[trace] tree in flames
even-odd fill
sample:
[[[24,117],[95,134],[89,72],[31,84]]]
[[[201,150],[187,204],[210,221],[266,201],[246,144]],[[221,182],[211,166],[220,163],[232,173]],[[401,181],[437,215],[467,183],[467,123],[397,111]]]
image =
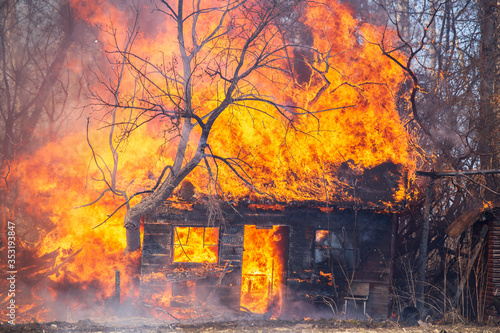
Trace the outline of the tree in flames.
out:
[[[93,159],[105,186],[94,203],[108,192],[124,198],[123,206],[128,207],[124,223],[127,230],[127,250],[132,251],[140,247],[140,217],[151,212],[171,196],[184,179],[189,179],[205,192],[228,198],[266,198],[274,203],[294,200],[325,200],[323,186],[326,180],[328,189],[348,202],[352,185],[337,174],[342,164],[358,177],[365,169],[388,162],[408,168],[411,164],[406,142],[407,138],[394,106],[394,94],[405,75],[396,65],[383,57],[378,43],[384,38],[390,44],[390,33],[357,23],[344,7],[330,1],[311,4],[305,1],[249,1],[198,1],[194,3],[160,1],[153,10],[166,20],[152,39],[139,30],[139,10],[135,9],[127,30],[111,27],[105,31],[112,49],[108,54],[113,66],[112,72],[100,71],[97,75],[101,85],[93,87],[93,106],[104,108],[112,158],[109,166],[93,149]],[[156,132],[164,135],[164,156],[169,156],[167,165],[149,176],[156,181],[149,188],[130,195],[130,182],[121,187],[117,186],[119,153],[129,141],[135,140],[136,132],[146,135]],[[129,201],[139,194],[145,195],[132,206]],[[400,185],[399,197],[404,187]]]
[[[89,90],[85,99],[89,120],[86,131],[78,129],[38,150],[33,156],[23,156],[8,178],[24,190],[19,200],[25,215],[36,220],[40,230],[38,257],[45,258],[49,253],[55,264],[47,266],[45,277],[50,286],[46,299],[87,311],[80,303],[101,304],[112,295],[114,270],[122,270],[122,295],[127,298],[134,262],[140,253],[129,254],[132,263],[124,263],[123,248],[132,252],[140,247],[140,218],[168,199],[195,197],[217,206],[215,198],[235,202],[243,199],[258,203],[282,203],[302,201],[393,204],[405,196],[400,174],[413,168],[408,147],[408,135],[401,124],[395,105],[395,97],[406,74],[393,62],[382,54],[380,42],[389,50],[393,37],[390,31],[355,20],[348,9],[334,1],[309,2],[305,1],[246,0],[206,1],[159,1],[155,4],[138,6],[87,0],[70,2],[73,16],[81,28],[86,21],[91,28],[78,36],[92,38],[80,65],[72,52],[68,73],[85,73]],[[383,197],[359,199],[358,187],[376,183],[385,189],[390,182],[396,190]],[[85,290],[85,295],[66,298],[63,291]],[[96,222],[108,221],[106,226],[95,229]],[[40,283],[32,289],[35,296],[42,287]],[[99,256],[99,265],[95,265],[96,252]],[[123,218],[127,237],[123,237]],[[380,170],[390,172],[381,177]]]

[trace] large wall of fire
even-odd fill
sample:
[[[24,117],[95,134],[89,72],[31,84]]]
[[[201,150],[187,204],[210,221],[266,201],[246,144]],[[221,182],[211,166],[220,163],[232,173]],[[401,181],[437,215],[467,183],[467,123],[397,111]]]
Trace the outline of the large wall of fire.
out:
[[[255,192],[226,167],[211,161],[188,176],[195,189],[195,199],[204,200],[214,192],[207,169],[218,170],[217,176],[222,179],[217,188],[226,200],[264,202],[270,197],[281,204],[310,201],[343,203],[382,209],[395,207],[406,198],[406,184],[414,168],[409,138],[397,111],[396,102],[405,73],[383,54],[381,40],[390,43],[396,37],[390,30],[357,21],[350,9],[332,0],[325,0],[301,11],[300,20],[309,41],[308,47],[330,57],[311,59],[310,74],[301,74],[296,83],[290,75],[298,66],[280,63],[271,83],[269,74],[256,73],[248,78],[248,85],[242,86],[242,94],[250,94],[254,88],[284,104],[303,107],[311,112],[301,115],[291,113],[286,117],[269,104],[253,103],[231,106],[215,125],[209,143],[213,155],[241,159],[242,172],[251,180]],[[79,117],[70,131],[58,134],[57,139],[20,158],[9,170],[9,184],[16,184],[9,197],[17,209],[5,210],[5,217],[15,218],[19,227],[29,231],[23,242],[25,267],[36,267],[37,280],[27,275],[22,283],[20,318],[44,320],[64,319],[66,308],[84,316],[100,313],[103,306],[113,294],[115,270],[122,271],[122,299],[137,300],[138,294],[134,287],[137,277],[133,274],[141,253],[122,255],[127,243],[123,226],[124,208],[108,218],[124,202],[105,186],[103,170],[117,168],[116,186],[130,194],[152,189],[166,165],[173,164],[178,132],[165,130],[165,123],[154,119],[130,134],[126,146],[119,147],[117,163],[109,145],[117,140],[118,130],[113,134],[106,131],[111,110],[104,107],[84,109],[85,115],[92,119],[87,131],[85,117]],[[116,50],[113,45],[126,45],[132,19],[137,9],[141,29],[135,36],[132,52],[154,64],[168,64],[179,58],[178,41],[171,41],[177,30],[168,16],[148,6],[153,3],[145,1],[134,7],[131,1],[70,1],[74,17],[82,31],[77,31],[82,43],[72,48],[67,61],[67,75],[75,73],[89,79],[87,83],[93,92],[131,104],[134,117],[141,112],[140,100],[130,96],[147,96],[143,91],[137,91],[137,77],[126,70],[120,85],[120,94],[107,96],[101,80],[90,80],[100,69],[111,78],[118,72],[118,61],[107,61]],[[205,115],[209,107],[220,104],[224,83],[206,79],[207,64],[200,63],[194,76],[198,78],[193,109]],[[170,241],[181,264],[190,256],[183,230],[178,230],[179,237]],[[210,260],[228,255],[243,256],[243,245],[222,249]],[[81,106],[93,104],[81,95],[71,111],[71,115],[81,115]],[[194,130],[185,158],[192,156],[200,131]],[[213,21],[213,13],[200,19],[201,25],[208,28]],[[165,72],[151,77],[161,87]],[[309,56],[297,49],[290,52],[305,59]],[[209,247],[216,242],[205,235],[203,239]],[[229,236],[219,231],[219,245]],[[242,275],[236,267],[227,277]],[[230,242],[243,235],[242,231],[230,237]],[[85,294],[72,295],[73,290],[85,290]],[[133,206],[141,200],[139,196],[129,203]],[[99,163],[93,163],[93,153],[97,154]],[[203,5],[210,6],[213,1],[201,1]],[[120,114],[117,122],[130,115]],[[189,16],[188,2],[184,2]],[[93,228],[106,220],[106,224]]]

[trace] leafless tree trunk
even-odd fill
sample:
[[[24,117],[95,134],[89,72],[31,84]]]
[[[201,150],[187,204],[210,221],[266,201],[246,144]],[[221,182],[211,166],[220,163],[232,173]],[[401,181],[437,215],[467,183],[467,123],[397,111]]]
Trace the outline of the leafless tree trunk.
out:
[[[498,5],[493,1],[441,1],[411,2],[409,8],[404,1],[395,3],[393,11],[389,13],[401,39],[401,48],[408,51],[413,60],[407,68],[411,70],[410,76],[417,85],[416,95],[411,95],[413,110],[401,113],[408,118],[408,127],[421,149],[422,159],[417,169],[424,170],[445,170],[449,173],[430,173],[425,176],[435,177],[434,199],[428,207],[423,198],[426,192],[422,185],[418,192],[422,198],[413,202],[407,215],[402,217],[399,231],[402,242],[397,247],[401,254],[399,262],[412,263],[412,274],[425,272],[427,289],[418,289],[418,298],[422,299],[424,291],[427,299],[433,298],[431,285],[438,286],[437,276],[445,276],[448,272],[435,272],[429,263],[444,262],[454,250],[449,248],[445,250],[447,237],[444,228],[472,206],[477,205],[483,206],[484,201],[493,200],[496,185],[489,169],[499,169],[493,156],[498,156],[498,111],[493,111],[498,103],[494,102],[497,67],[498,58],[497,39],[497,17]],[[406,35],[404,24],[405,10],[409,21],[410,35]],[[422,229],[426,229],[426,221],[430,221],[428,238],[424,235],[419,239]],[[456,262],[443,265],[442,269],[451,270],[456,269]],[[439,297],[446,299],[453,297],[444,289]],[[460,173],[462,171],[480,169],[480,172]],[[450,279],[445,279],[442,286],[453,283]],[[439,178],[454,174],[464,177]],[[412,294],[411,286],[407,285],[405,290]],[[395,270],[409,269],[406,265]],[[401,285],[408,283],[402,279]]]
[[[109,191],[124,197],[127,210],[124,223],[127,239],[127,251],[137,250],[140,246],[140,220],[142,216],[151,212],[169,197],[185,177],[195,169],[201,161],[216,160],[229,166],[249,187],[251,183],[238,173],[234,160],[214,155],[209,146],[209,137],[213,127],[220,115],[233,105],[243,105],[247,102],[268,104],[278,109],[287,118],[285,107],[246,84],[255,72],[263,69],[271,73],[282,68],[277,64],[287,56],[288,43],[282,32],[287,30],[287,26],[296,22],[290,15],[304,1],[242,1],[228,0],[209,7],[202,1],[187,4],[184,0],[174,2],[160,1],[155,9],[175,24],[177,48],[173,61],[158,66],[135,52],[133,47],[134,29],[128,32],[128,41],[122,49],[117,45],[114,53],[121,59],[116,65],[133,72],[142,95],[157,96],[157,91],[168,98],[168,102],[152,97],[147,100],[148,107],[131,117],[129,122],[132,126],[121,124],[123,130],[112,141],[113,131],[110,135],[110,142],[120,142],[136,128],[148,121],[142,118],[147,112],[148,117],[165,117],[168,128],[177,135],[176,152],[172,165],[166,165],[153,190],[128,195],[126,189],[117,190],[112,180],[116,172],[116,168],[107,168],[113,172],[104,172],[105,168],[100,168],[103,180],[110,179],[100,196]],[[194,79],[201,75],[212,81],[211,85],[223,89],[217,92],[217,105],[201,115],[194,95],[200,90]],[[113,88],[108,91],[114,98],[112,104],[108,103],[106,97],[96,91],[94,96],[97,104],[109,107],[114,118],[117,111],[135,110],[136,106],[123,103],[119,97],[121,93],[120,82],[122,74],[118,74]],[[139,194],[145,194],[140,202],[130,208],[127,201]],[[165,82],[165,87],[159,87],[149,75],[160,75]],[[217,23],[208,30],[203,30],[208,24],[206,15],[212,15],[210,21]],[[193,142],[192,133],[195,128],[199,129],[199,138]],[[110,143],[116,166],[117,146]],[[187,152],[193,144],[197,145],[192,154]],[[97,165],[99,160],[94,153],[94,160]],[[114,119],[111,132],[116,124]]]
[[[67,92],[56,87],[62,69],[65,63],[67,53],[73,41],[73,20],[69,5],[64,1],[41,1],[35,2],[20,0],[8,0],[0,3],[0,175],[2,179],[0,199],[2,213],[0,223],[3,237],[6,223],[14,208],[6,204],[10,196],[16,196],[11,191],[11,185],[9,181],[12,176],[16,159],[20,153],[28,151],[33,142],[33,134],[35,130],[42,122],[46,115],[49,96],[56,94],[67,94]]]
[[[401,36],[404,41],[410,41],[411,36],[410,35],[410,22],[409,17],[410,15],[409,10],[410,8],[408,0],[398,0],[396,4],[396,16],[397,28]]]
[[[500,14],[497,2],[493,0],[479,0],[480,10],[481,48],[479,71],[481,77],[480,90],[480,106],[477,120],[478,142],[478,153],[480,157],[481,164],[481,168],[488,169],[500,168],[500,105],[499,101],[500,93],[499,89],[500,81]],[[491,188],[498,189],[500,185],[496,176],[491,176],[488,183]],[[487,199],[492,199],[492,195],[491,191],[487,191],[485,195]]]

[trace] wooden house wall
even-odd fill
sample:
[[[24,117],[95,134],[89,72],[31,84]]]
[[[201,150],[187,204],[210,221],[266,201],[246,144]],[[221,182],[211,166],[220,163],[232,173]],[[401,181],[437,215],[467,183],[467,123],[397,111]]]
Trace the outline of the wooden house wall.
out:
[[[158,220],[148,217],[145,221],[141,262],[141,274],[140,295],[143,300],[148,300],[153,299],[154,295],[163,293],[171,290],[171,286],[167,283],[166,279],[159,279],[149,280],[152,274],[160,275],[166,271],[171,262],[172,250],[171,244],[172,236],[172,226],[165,220]]]
[[[153,294],[171,290],[170,282],[157,278],[150,282],[150,278],[154,273],[161,276],[174,269],[184,266],[199,268],[202,264],[194,263],[173,263],[173,226],[180,226],[203,227],[207,225],[204,220],[192,219],[188,221],[179,218],[151,216],[146,219],[144,227],[143,244],[141,263],[141,294],[143,299],[150,299]],[[225,266],[229,261],[228,271],[210,299],[217,303],[221,303],[227,306],[239,306],[239,301],[241,278],[241,269],[243,249],[243,225],[238,225],[221,227],[219,239],[219,264]],[[213,277],[196,280],[196,297],[202,301],[208,297],[218,283],[218,279]],[[178,280],[184,280],[181,275]]]
[[[230,263],[231,272],[226,274],[223,279],[220,286],[216,291],[217,299],[227,306],[238,307],[240,300],[242,262],[243,256],[243,249],[244,225],[227,225],[222,227],[220,240],[219,261],[221,264],[226,265],[229,261]]]
[[[243,252],[244,225],[256,225],[261,226],[284,225],[289,227],[286,276],[285,305],[290,307],[298,301],[309,301],[313,295],[333,295],[333,286],[322,283],[317,278],[325,267],[318,267],[314,260],[314,241],[316,229],[326,230],[329,228],[334,232],[356,235],[359,240],[359,254],[354,281],[370,283],[370,293],[367,305],[367,312],[371,318],[387,318],[390,279],[389,272],[391,253],[391,233],[392,219],[390,215],[366,211],[341,210],[328,215],[317,209],[297,208],[282,212],[256,211],[226,216],[226,224],[220,228],[219,249],[219,264],[224,265],[230,260],[231,272],[226,274],[221,282],[221,286],[216,289],[213,299],[218,300],[223,304],[238,307],[241,284],[241,271]],[[181,214],[176,213],[160,212],[148,218],[145,223],[142,263],[142,275],[154,272],[164,272],[172,268],[172,226],[207,226],[206,213],[195,210]],[[343,291],[347,286],[341,269],[338,265],[334,270],[337,289],[340,293],[338,309],[343,307]],[[198,294],[207,295],[215,284],[214,278],[203,282],[197,282]],[[157,286],[146,283],[141,285],[141,292],[151,291]]]
[[[370,292],[367,304],[367,314],[372,318],[387,318],[389,305],[391,248],[392,232],[392,216],[365,211],[344,210],[328,215],[296,210],[289,220],[290,233],[287,284],[289,304],[293,304],[293,299],[304,298],[310,298],[315,295],[328,296],[333,299],[334,293],[333,286],[322,284],[320,280],[320,271],[327,273],[332,271],[327,267],[320,267],[315,263],[313,255],[316,230],[330,230],[335,233],[343,233],[358,238],[357,251],[357,264],[352,282],[359,283],[370,283]],[[336,304],[338,309],[342,309],[344,304],[343,298],[348,287],[344,272],[339,265],[334,265],[333,271],[339,297]]]
[[[494,299],[493,299],[495,291],[498,290],[497,299],[500,299],[500,220],[497,218],[493,218],[489,221],[488,244],[488,251],[487,258],[488,262],[487,269],[487,281],[485,303],[486,307],[485,311],[486,315],[498,317],[499,315],[494,305]]]

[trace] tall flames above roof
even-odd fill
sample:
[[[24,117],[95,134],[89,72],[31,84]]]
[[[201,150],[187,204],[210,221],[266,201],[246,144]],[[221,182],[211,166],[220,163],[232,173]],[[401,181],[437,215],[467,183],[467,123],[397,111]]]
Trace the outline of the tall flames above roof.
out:
[[[408,146],[408,135],[401,123],[395,105],[395,99],[404,76],[402,69],[382,54],[380,45],[382,40],[390,42],[394,36],[386,30],[355,20],[347,8],[333,1],[326,1],[290,14],[300,15],[299,22],[285,36],[291,44],[301,45],[284,49],[274,55],[273,66],[281,70],[257,70],[246,79],[247,86],[241,86],[241,95],[254,94],[258,97],[270,98],[274,103],[290,106],[281,111],[271,104],[247,101],[230,107],[216,123],[209,139],[210,153],[225,158],[239,158],[239,164],[234,166],[254,187],[246,185],[222,162],[210,162],[213,172],[218,169],[219,188],[226,197],[236,201],[244,198],[252,201],[271,200],[283,203],[294,201],[325,200],[325,189],[329,194],[329,200],[340,203],[349,203],[358,200],[379,205],[400,200],[404,197],[404,174],[413,168]],[[134,186],[141,188],[151,187],[164,165],[172,163],[175,152],[175,138],[159,154],[158,150],[165,137],[157,134],[165,131],[165,123],[153,122],[130,138],[127,151],[147,158],[134,161],[133,172],[126,166],[119,171],[125,182],[134,181]],[[218,75],[215,68],[235,66],[232,62],[218,57],[229,49],[241,47],[230,30],[226,37],[219,40],[199,55],[220,59],[216,61],[204,59],[198,62],[193,74],[194,98],[193,110],[201,117],[219,104],[224,92],[223,80],[214,80]],[[180,62],[175,24],[160,12],[139,21],[140,31],[130,51],[156,65],[164,63],[166,56]],[[124,40],[132,20],[125,7],[104,6],[93,1],[76,1],[74,7],[78,17],[103,27],[110,27],[111,21],[118,37]],[[208,175],[203,165],[188,177],[200,195],[215,192],[207,190]],[[199,37],[210,31],[219,20],[218,12],[201,15],[197,26],[204,27],[198,33]],[[134,76],[124,76],[120,97],[126,100],[138,92]],[[354,188],[359,181],[377,183],[375,189],[365,188],[365,193],[374,191],[379,194],[358,199]],[[283,40],[271,35],[277,32],[277,28],[268,31],[260,42],[276,43],[275,48],[279,48]],[[99,42],[105,47],[114,43],[115,36],[100,31]],[[221,2],[201,1],[201,8],[221,7]],[[151,70],[150,78],[162,86],[162,74]],[[196,148],[199,132],[194,131],[191,137],[192,154]],[[163,104],[164,108],[174,108],[167,98],[155,99]],[[365,171],[378,166],[378,175],[365,176]],[[186,18],[192,10],[192,4],[184,3]],[[190,31],[192,20],[186,19],[186,31]],[[257,44],[251,52],[258,52],[262,48]],[[150,163],[161,158],[163,163]],[[181,72],[183,67],[179,64],[176,69]],[[241,16],[227,19],[242,20]],[[132,62],[141,63],[133,57]]]
[[[353,203],[359,200],[379,206],[396,202],[404,197],[404,173],[414,170],[408,146],[408,135],[400,121],[395,105],[395,97],[404,78],[402,70],[382,54],[379,43],[393,39],[390,32],[355,20],[347,8],[333,1],[325,0],[326,5],[317,5],[301,11],[299,20],[307,36],[297,37],[303,46],[283,50],[275,64],[279,69],[271,73],[256,71],[247,78],[246,94],[258,92],[280,104],[287,105],[289,113],[282,114],[272,105],[256,101],[230,107],[217,121],[208,141],[211,153],[224,158],[239,158],[239,166],[234,167],[252,183],[253,189],[242,181],[223,163],[208,162],[213,174],[217,176],[219,193],[232,200],[248,199],[254,202],[269,200],[282,203],[294,201],[325,201],[327,192],[329,201]],[[90,152],[84,130],[66,136],[21,161],[16,170],[17,178],[23,193],[20,197],[29,216],[48,226],[49,234],[40,229],[40,255],[59,251],[57,263],[64,263],[58,274],[51,275],[52,300],[59,303],[58,286],[93,285],[98,300],[113,293],[113,268],[127,271],[129,266],[122,262],[125,243],[125,232],[122,225],[123,213],[119,212],[106,225],[95,230],[90,229],[104,220],[119,205],[109,191],[96,204],[78,209],[72,208],[94,201],[104,188],[102,182],[85,181],[100,178],[100,171],[94,166],[89,166]],[[165,165],[172,164],[177,140],[174,136],[165,142],[165,136],[170,135],[160,121],[154,120],[132,132],[126,146],[119,153],[117,185],[132,193],[152,188]],[[131,51],[159,67],[167,56],[175,58],[179,48],[174,38],[177,30],[161,12],[139,9],[145,17]],[[104,53],[116,40],[122,45],[129,31],[130,17],[129,7],[117,7],[102,1],[73,1],[75,16],[101,28],[97,43]],[[199,63],[193,78],[197,89],[194,96],[196,112],[202,116],[219,103],[218,96],[224,93],[222,84],[215,84],[205,73],[215,66],[213,62]],[[88,136],[97,154],[111,166],[113,157],[109,150],[109,133],[91,128]],[[207,165],[203,163],[186,178],[195,185],[196,196],[201,196],[214,193],[208,184]],[[119,98],[131,102],[132,96],[139,97],[133,75],[123,76]],[[211,52],[228,52],[231,38],[229,33],[227,38],[212,47]],[[207,31],[215,21],[213,13],[202,17]],[[199,131],[192,132],[191,155],[196,147]],[[151,79],[162,85],[162,75],[151,71]],[[271,30],[263,39],[278,43]],[[95,253],[101,253],[98,267],[85,263],[95,263]],[[75,71],[84,70],[86,64],[81,68],[74,61],[71,68]],[[170,107],[168,98],[160,97],[166,108]],[[79,253],[69,261],[63,260],[80,249]],[[52,319],[51,313],[39,318]],[[100,111],[94,111],[93,116],[98,117]],[[209,1],[201,1],[207,8]],[[117,31],[115,37],[108,31]],[[110,74],[117,68],[108,68]]]

